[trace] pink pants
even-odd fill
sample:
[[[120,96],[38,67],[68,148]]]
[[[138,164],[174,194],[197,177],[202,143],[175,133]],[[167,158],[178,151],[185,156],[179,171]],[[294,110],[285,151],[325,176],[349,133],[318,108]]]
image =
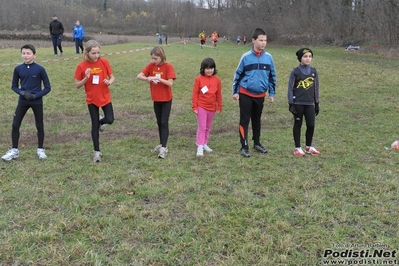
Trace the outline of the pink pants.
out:
[[[196,143],[198,145],[204,145],[208,143],[211,127],[214,119],[215,113],[216,112],[206,110],[202,107],[198,107],[198,111],[197,118],[198,126],[197,130]]]

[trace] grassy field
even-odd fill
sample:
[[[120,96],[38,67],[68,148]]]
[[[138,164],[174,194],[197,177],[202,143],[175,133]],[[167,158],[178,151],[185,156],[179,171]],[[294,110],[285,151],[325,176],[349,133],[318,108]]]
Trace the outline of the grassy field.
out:
[[[383,149],[398,138],[398,107],[399,61],[348,51],[338,47],[312,47],[314,54],[313,64],[320,74],[320,113],[316,120],[314,146],[322,152],[321,156],[294,157],[292,131],[293,119],[287,108],[287,84],[290,71],[298,64],[295,53],[299,47],[278,47],[271,44],[266,48],[274,56],[278,82],[275,103],[265,103],[261,141],[270,150],[268,155],[256,154],[252,149],[250,158],[240,157],[238,129],[239,110],[231,95],[232,78],[241,54],[250,48],[222,42],[214,50],[210,46],[200,49],[199,43],[174,43],[165,47],[168,61],[174,65],[178,77],[173,88],[174,96],[170,125],[169,154],[165,160],[158,159],[150,150],[158,144],[158,135],[147,83],[137,81],[135,77],[150,59],[149,50],[155,43],[136,42],[102,47],[103,55],[111,62],[117,81],[111,88],[116,121],[99,136],[104,161],[96,164],[91,162],[93,150],[90,134],[90,121],[83,90],[75,89],[73,75],[80,58],[74,58],[74,47],[65,48],[64,59],[54,60],[52,48],[39,48],[36,61],[46,67],[53,89],[45,99],[45,148],[49,159],[40,162],[36,155],[36,131],[32,112],[28,111],[21,128],[20,157],[10,162],[0,162],[0,265],[250,265],[325,265],[332,255],[324,259],[323,255],[329,248],[346,263],[354,262],[337,254],[345,251],[378,250],[393,251],[399,248],[398,222],[399,204],[398,196],[399,152]],[[191,110],[191,90],[201,62],[204,57],[214,57],[223,85],[224,107],[222,113],[216,116],[209,144],[215,151],[200,159],[195,156],[196,119]],[[3,102],[1,107],[0,150],[5,153],[11,144],[11,123],[18,96],[10,89],[13,68],[21,59],[18,49],[2,49],[0,53],[0,71]],[[382,258],[356,258],[359,265],[360,259],[392,260],[389,265],[398,265],[393,255]]]

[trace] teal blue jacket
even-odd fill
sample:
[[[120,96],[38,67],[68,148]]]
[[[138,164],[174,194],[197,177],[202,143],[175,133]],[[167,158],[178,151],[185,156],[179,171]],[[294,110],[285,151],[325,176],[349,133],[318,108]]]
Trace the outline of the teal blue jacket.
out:
[[[232,89],[232,94],[238,94],[241,86],[243,88],[252,94],[260,94],[268,92],[269,97],[274,97],[276,88],[276,73],[273,59],[270,53],[262,51],[259,57],[252,48],[251,50],[247,52],[242,55],[238,65],[236,71],[233,82]]]

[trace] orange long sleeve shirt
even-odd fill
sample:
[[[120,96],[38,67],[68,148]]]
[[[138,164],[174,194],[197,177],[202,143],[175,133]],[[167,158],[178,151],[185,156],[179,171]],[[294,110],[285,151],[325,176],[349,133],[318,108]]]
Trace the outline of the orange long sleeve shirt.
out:
[[[222,89],[221,80],[216,75],[210,76],[206,76],[200,75],[196,77],[194,83],[192,97],[192,110],[198,110],[198,105],[206,110],[215,112],[216,111],[222,112]]]

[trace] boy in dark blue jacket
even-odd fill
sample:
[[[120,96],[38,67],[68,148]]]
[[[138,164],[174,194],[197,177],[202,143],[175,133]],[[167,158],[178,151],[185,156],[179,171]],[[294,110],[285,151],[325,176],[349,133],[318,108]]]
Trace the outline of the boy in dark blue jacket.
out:
[[[46,95],[50,92],[51,88],[49,79],[45,70],[42,66],[34,62],[36,55],[36,51],[34,46],[30,44],[27,44],[21,47],[21,55],[24,61],[25,62],[15,67],[12,80],[12,90],[19,95],[19,100],[13,117],[12,130],[12,148],[1,158],[5,161],[9,161],[19,156],[18,146],[20,134],[19,130],[23,119],[25,115],[30,108],[33,110],[37,130],[38,142],[37,156],[41,159],[46,159],[47,157],[43,148],[44,136],[43,109],[43,102],[42,97]]]
[[[252,125],[254,148],[258,153],[268,153],[267,149],[262,146],[260,142],[261,122],[261,116],[265,97],[268,92],[269,96],[269,102],[273,104],[276,86],[276,75],[274,63],[272,56],[264,50],[267,43],[267,36],[265,30],[258,28],[252,32],[252,41],[253,45],[251,50],[243,54],[236,70],[232,87],[233,99],[239,101],[240,113],[239,132],[241,144],[241,155],[244,157],[250,157],[248,141],[248,129],[250,120],[252,121]]]

